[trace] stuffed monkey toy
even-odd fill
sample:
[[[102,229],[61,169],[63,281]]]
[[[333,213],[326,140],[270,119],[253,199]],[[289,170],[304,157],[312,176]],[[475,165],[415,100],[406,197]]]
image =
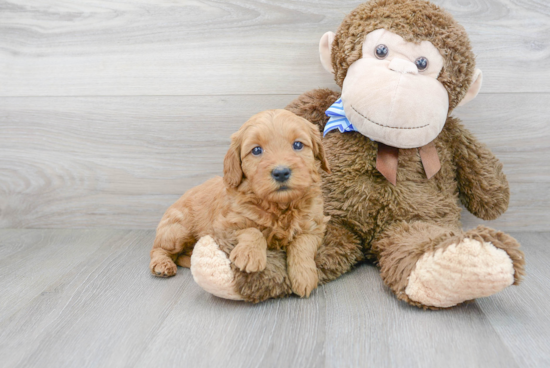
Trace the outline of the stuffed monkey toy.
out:
[[[316,124],[324,135],[323,141],[332,173],[324,176],[322,185],[326,215],[330,217],[323,245],[315,256],[320,283],[326,283],[349,271],[358,263],[369,260],[378,265],[382,279],[398,298],[412,305],[432,309],[448,308],[476,298],[489,296],[513,284],[518,284],[524,273],[524,257],[516,240],[502,232],[483,226],[464,232],[460,222],[460,202],[473,214],[484,220],[492,220],[500,216],[508,207],[510,191],[501,164],[485,145],[481,143],[451,114],[455,107],[465,104],[477,95],[482,83],[482,73],[476,67],[467,32],[447,12],[425,0],[369,0],[347,15],[336,33],[328,32],[322,37],[319,47],[322,66],[331,73],[342,92],[320,89],[304,93],[286,108]],[[242,272],[228,260],[230,246],[219,247],[214,238],[201,238],[196,246],[191,261],[191,269],[196,281],[207,291],[222,297],[256,302],[291,294],[283,251],[269,251],[266,270],[255,273]]]

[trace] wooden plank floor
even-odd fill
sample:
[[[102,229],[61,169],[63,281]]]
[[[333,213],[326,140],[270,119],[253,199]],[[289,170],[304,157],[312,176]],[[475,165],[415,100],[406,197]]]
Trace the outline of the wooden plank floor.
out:
[[[446,311],[423,311],[397,301],[383,285],[375,267],[364,264],[343,277],[320,288],[308,299],[288,298],[255,305],[218,299],[202,291],[194,282],[188,269],[180,269],[176,277],[169,279],[153,278],[148,272],[148,254],[154,235],[153,231],[119,230],[0,230],[0,366],[6,367],[319,367],[550,367],[550,267],[550,233],[514,233],[525,249],[528,275],[521,287],[512,287],[494,296]]]

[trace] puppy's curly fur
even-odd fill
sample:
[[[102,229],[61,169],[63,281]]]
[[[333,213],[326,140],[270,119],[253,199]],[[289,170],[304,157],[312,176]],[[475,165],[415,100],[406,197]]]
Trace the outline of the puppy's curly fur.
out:
[[[267,249],[276,249],[287,253],[287,264],[288,278],[280,281],[289,285],[293,292],[301,296],[308,296],[319,282],[314,257],[322,242],[327,221],[323,214],[320,169],[329,170],[321,140],[320,132],[316,126],[286,110],[270,110],[255,115],[232,136],[232,143],[224,161],[224,177],[214,178],[188,191],[166,211],[159,225],[151,254],[150,270],[155,276],[168,277],[175,275],[177,271],[176,263],[189,268],[189,258],[197,239],[210,234],[229,256],[236,270],[256,278],[267,277],[272,270],[266,269]],[[292,171],[288,180],[282,182],[275,180],[272,174],[276,167],[286,167]],[[262,147],[258,150],[251,152],[255,147]],[[293,144],[298,141],[304,146]]]

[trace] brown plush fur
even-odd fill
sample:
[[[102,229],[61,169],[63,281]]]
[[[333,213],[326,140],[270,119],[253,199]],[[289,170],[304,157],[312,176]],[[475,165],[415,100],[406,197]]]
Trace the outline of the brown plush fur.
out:
[[[320,167],[329,170],[318,130],[313,124],[285,110],[271,110],[253,116],[232,138],[232,143],[224,161],[224,178],[218,177],[188,191],[173,205],[167,210],[159,225],[151,254],[150,270],[154,275],[164,277],[173,276],[177,270],[174,261],[183,266],[189,266],[189,257],[196,241],[202,236],[209,235],[216,239],[222,250],[227,252],[234,266],[244,274],[255,273],[253,277],[267,277],[274,272],[287,274],[287,265],[289,277],[284,276],[279,281],[301,296],[307,296],[318,285],[318,277],[314,260],[315,254],[322,241],[327,220],[323,214],[323,204],[320,186]],[[273,179],[271,173],[274,168],[281,165],[289,167],[293,172],[287,182],[279,183]],[[277,250],[268,257],[287,251],[287,257],[272,261],[267,268],[267,249]],[[264,150],[261,155],[255,156],[250,151],[260,145]],[[301,141],[305,146],[300,150],[292,149],[294,141]],[[282,290],[274,289],[288,294],[289,289]]]
[[[316,260],[321,284],[335,279],[363,260],[369,259],[379,264],[383,280],[401,299],[419,307],[438,309],[410,300],[404,292],[408,279],[418,260],[424,253],[455,244],[467,237],[488,242],[505,251],[511,258],[515,272],[515,284],[519,283],[524,273],[524,258],[517,241],[508,235],[482,226],[465,233],[461,230],[459,200],[476,216],[488,220],[497,218],[507,209],[510,195],[508,183],[497,158],[482,144],[455,117],[448,117],[443,130],[434,141],[441,163],[441,169],[432,179],[427,179],[417,149],[400,149],[396,187],[386,180],[376,168],[377,143],[357,132],[342,133],[331,131],[324,139],[327,157],[333,172],[330,176],[324,175],[322,187],[325,205],[325,214],[331,216],[324,242],[317,252]],[[366,34],[380,28],[385,28],[411,42],[430,41],[438,49],[446,61],[438,79],[448,91],[450,103],[449,115],[465,95],[472,81],[475,62],[466,32],[450,15],[438,7],[424,0],[372,0],[361,5],[347,16],[338,30],[333,43],[332,59],[336,83],[342,87],[349,66],[361,57],[361,47]],[[255,301],[287,295],[289,291],[283,266],[284,254],[272,252],[268,257],[269,275],[237,274],[236,279],[240,292],[245,299]],[[339,93],[326,89],[320,89],[305,93],[288,105],[287,109],[317,125],[321,133],[328,119],[324,112],[339,98]]]
[[[457,118],[449,117],[443,130],[435,141],[441,164],[441,170],[431,180],[426,178],[417,149],[400,150],[397,186],[393,186],[376,169],[377,143],[358,133],[347,133],[331,132],[323,140],[333,175],[323,177],[323,191],[325,198],[325,213],[331,216],[323,246],[318,250],[317,261],[321,280],[329,281],[346,272],[361,259],[359,252],[380,265],[382,278],[399,298],[417,306],[434,309],[409,300],[404,291],[410,274],[421,255],[428,251],[455,244],[465,237],[482,239],[507,252],[514,264],[516,284],[520,281],[524,271],[523,255],[516,240],[506,234],[484,227],[479,227],[466,233],[461,230],[459,199],[474,215],[487,220],[496,218],[508,208],[509,188],[499,160],[465,128]],[[317,124],[322,132],[328,117],[321,115],[339,97],[338,93],[325,89],[305,93],[287,107],[291,111]],[[347,234],[348,241],[342,234]]]

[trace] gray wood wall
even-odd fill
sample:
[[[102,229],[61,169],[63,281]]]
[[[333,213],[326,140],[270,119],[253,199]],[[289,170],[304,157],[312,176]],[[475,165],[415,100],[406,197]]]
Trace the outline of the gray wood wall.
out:
[[[362,1],[319,0],[297,1],[236,0],[223,1],[199,0],[115,0],[58,1],[0,0],[0,228],[80,228],[85,227],[154,228],[166,208],[189,188],[222,171],[222,159],[229,144],[229,135],[253,114],[264,109],[281,108],[298,95],[315,87],[337,88],[331,77],[323,70],[318,59],[317,44],[324,31],[335,30],[345,15]],[[468,29],[484,77],[484,86],[478,98],[455,112],[480,139],[488,144],[502,160],[512,188],[512,201],[508,212],[490,225],[505,230],[548,230],[550,214],[550,3],[546,0],[437,0]],[[465,212],[465,227],[481,222]]]

